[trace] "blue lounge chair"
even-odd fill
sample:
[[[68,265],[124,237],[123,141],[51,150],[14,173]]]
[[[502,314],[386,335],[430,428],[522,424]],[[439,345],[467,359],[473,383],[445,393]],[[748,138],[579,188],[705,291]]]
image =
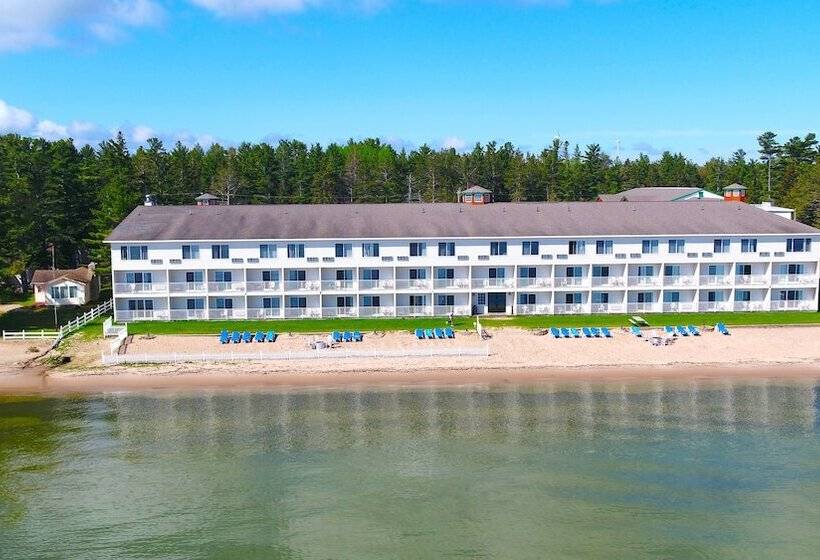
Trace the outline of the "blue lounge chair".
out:
[[[240,343],[242,339],[242,333],[239,331],[234,331],[232,334],[231,339],[233,343]]]
[[[561,332],[558,328],[552,327],[550,327],[549,331],[553,338],[561,338]]]
[[[270,330],[272,331],[268,331],[267,336],[267,342],[275,342],[278,336],[277,332]]]
[[[561,328],[560,331],[563,337],[566,338],[571,338],[572,336],[570,329],[566,328]]]
[[[423,329],[419,328],[418,327],[415,331],[415,335],[418,340],[422,340],[425,338],[424,331]]]
[[[454,331],[452,327],[447,327],[444,329],[445,335],[447,338],[454,339],[455,335]]]
[[[688,332],[685,327],[681,326],[677,326],[676,329],[677,333],[682,336],[688,336],[689,333]]]
[[[332,338],[334,342],[338,343],[342,342],[342,334],[338,331],[333,331],[331,334]]]
[[[253,333],[249,332],[250,331],[246,331],[242,334],[242,338],[243,342],[248,343],[252,342],[254,337]]]
[[[357,342],[361,342],[363,340],[363,336],[360,331],[354,331],[353,334],[353,341]]]
[[[570,331],[573,337],[576,338],[580,338],[581,336],[581,332],[576,328],[570,328]]]
[[[716,327],[715,327],[717,331],[721,334],[725,335],[729,335],[730,334],[728,329],[725,325],[725,324],[721,322],[722,323],[717,323]]]
[[[630,327],[630,331],[634,336],[638,337],[642,337],[642,335],[641,331],[639,327],[633,325],[633,326]]]
[[[591,327],[590,330],[592,334],[593,337],[601,337],[602,335],[601,330],[597,327]]]
[[[226,344],[230,342],[230,336],[227,330],[222,330],[219,336],[220,343],[222,344]]]
[[[353,340],[353,336],[351,332],[349,331],[345,331],[342,336],[343,343],[344,342],[352,342]]]
[[[604,337],[607,338],[612,338],[612,334],[609,329],[608,327],[601,327],[601,331]]]
[[[263,331],[258,331],[255,336],[255,338],[256,342],[260,342],[261,343],[265,342],[266,338],[266,333]]]
[[[668,326],[664,326],[664,329],[665,333],[671,335],[676,336],[676,333],[674,327],[670,326],[666,325]]]
[[[590,338],[593,336],[591,331],[590,328],[586,327],[584,327],[583,326],[582,331],[585,337]]]
[[[428,339],[434,339],[435,337],[433,333],[433,329],[432,329],[429,328],[424,330],[425,337]]]
[[[692,325],[688,325],[687,327],[689,334],[693,336],[697,336],[701,335],[699,330],[696,326]]]
[[[444,337],[444,333],[442,329],[440,328],[434,328],[434,332],[435,338],[439,339],[443,339]]]

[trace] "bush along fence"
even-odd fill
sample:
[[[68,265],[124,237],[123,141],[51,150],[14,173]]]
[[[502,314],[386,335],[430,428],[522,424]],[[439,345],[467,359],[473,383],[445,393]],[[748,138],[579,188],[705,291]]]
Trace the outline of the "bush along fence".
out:
[[[48,330],[42,329],[38,330],[6,331],[2,331],[2,339],[6,340],[55,339],[55,344],[60,340],[70,333],[77,330],[88,323],[106,314],[113,312],[113,300],[108,300],[86,312],[82,315],[70,320],[69,322],[55,330]]]

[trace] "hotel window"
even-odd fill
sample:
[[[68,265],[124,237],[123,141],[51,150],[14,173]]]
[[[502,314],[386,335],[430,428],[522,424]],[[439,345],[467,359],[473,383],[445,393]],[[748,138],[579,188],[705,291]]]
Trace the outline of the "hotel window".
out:
[[[567,277],[571,277],[578,278],[583,276],[583,271],[581,266],[573,266],[571,267],[566,267],[565,272]]]
[[[725,239],[714,239],[713,246],[713,253],[728,253],[730,250],[731,240],[723,238]]]
[[[435,271],[435,279],[454,279],[454,268],[436,268]]]
[[[221,245],[212,245],[212,259],[229,259],[229,247],[226,243]]]
[[[306,279],[306,270],[287,270],[287,280],[291,282],[304,282]]]
[[[409,269],[409,279],[414,280],[422,280],[426,279],[426,275],[427,269]]]
[[[519,278],[536,278],[536,267],[522,267],[518,269],[519,274]]]
[[[353,269],[341,269],[336,271],[336,281],[353,281]]]
[[[214,276],[215,274],[215,282],[229,283],[232,282],[232,271],[215,271]]]
[[[539,241],[523,241],[522,244],[522,255],[539,255]]]
[[[154,309],[153,304],[153,300],[128,300],[128,311],[140,311],[144,310],[151,311]]]
[[[723,291],[717,291],[711,290],[707,292],[707,296],[706,301],[711,302],[721,302],[725,301],[725,295]]]
[[[305,254],[305,244],[300,244],[292,243],[287,245],[287,254],[288,258],[304,258]]]
[[[122,255],[120,255],[122,260],[148,260],[148,250],[147,246],[121,246],[120,250]]]
[[[379,257],[379,243],[362,243],[362,253],[363,257]]]
[[[651,277],[655,276],[655,271],[653,265],[642,265],[637,267],[637,277]]]
[[[721,264],[710,264],[707,269],[707,276],[725,276],[725,265]]]
[[[680,303],[680,292],[676,291],[665,291],[663,298],[664,303]]]
[[[408,299],[409,299],[409,306],[414,307],[418,306],[420,307],[426,305],[426,296],[422,295],[410,295]]]
[[[276,309],[280,308],[281,303],[279,298],[273,298],[267,297],[262,299],[262,307],[265,309]]]
[[[506,255],[507,253],[507,242],[490,242],[490,254],[495,256]]]
[[[601,278],[602,277],[610,277],[610,267],[608,266],[594,265],[592,268],[592,276]]]
[[[685,252],[685,240],[681,239],[669,239],[668,242],[668,252],[671,254],[681,254]]]
[[[746,239],[741,239],[741,252],[746,253],[752,253],[757,252],[757,239],[751,238]]]
[[[751,264],[736,264],[736,275],[741,276],[748,276],[752,274],[752,268]]]
[[[585,241],[581,240],[573,240],[568,242],[568,253],[571,255],[580,255],[585,254]]]
[[[484,293],[480,293],[476,294],[476,305],[481,306],[482,306],[486,305],[486,294]]]
[[[651,292],[638,292],[636,295],[637,303],[654,303],[654,294]]]
[[[793,239],[787,239],[786,246],[786,252],[809,252],[811,245],[811,238],[795,238]]]
[[[137,272],[127,272],[126,275],[126,283],[133,284],[152,284],[152,273],[150,272],[143,273]]]
[[[338,296],[336,299],[336,308],[346,308],[353,307],[353,296]]]
[[[798,301],[803,299],[803,290],[779,290],[779,301]]]
[[[259,248],[260,250],[260,259],[271,259],[276,258],[277,254],[277,248],[275,244],[261,244]]]
[[[288,308],[307,308],[307,298],[298,296],[288,296]]]
[[[642,254],[658,254],[658,240],[642,240]]]
[[[735,301],[740,302],[747,302],[751,301],[751,292],[748,290],[735,290]]]
[[[506,270],[503,268],[488,268],[488,278],[497,278],[502,279],[506,277]]]
[[[596,240],[596,254],[613,254],[613,240]]]
[[[188,260],[200,258],[199,245],[182,245],[182,259]]]
[[[664,265],[664,275],[668,277],[676,277],[680,276],[681,269],[679,265]]]
[[[454,306],[454,299],[455,299],[453,295],[446,295],[440,294],[436,296],[436,306]]]
[[[565,304],[574,305],[582,303],[582,293],[565,293]]]
[[[455,256],[455,242],[438,242],[438,256]]]
[[[411,242],[409,245],[410,256],[415,257],[426,256],[426,243],[422,242]]]
[[[262,270],[262,282],[279,282],[279,270]]]
[[[519,293],[518,302],[519,305],[534,305],[536,302],[536,295],[532,293]]]
[[[340,258],[347,258],[352,256],[352,244],[346,243],[336,243],[335,246],[335,257]]]
[[[186,279],[186,283],[199,283],[203,282],[204,275],[202,271],[188,271],[185,273]]]
[[[778,274],[783,275],[798,275],[803,274],[803,265],[798,263],[790,263],[788,264],[780,264],[778,267]]]
[[[233,298],[215,298],[215,309],[233,309]]]
[[[204,300],[202,299],[191,298],[186,300],[186,310],[200,310],[204,309]]]
[[[592,297],[592,303],[597,304],[609,304],[609,292],[592,292],[591,299]]]
[[[380,296],[362,296],[362,307],[380,307]]]
[[[371,280],[369,281],[379,280],[380,275],[380,271],[377,269],[361,269],[361,276],[362,280]]]

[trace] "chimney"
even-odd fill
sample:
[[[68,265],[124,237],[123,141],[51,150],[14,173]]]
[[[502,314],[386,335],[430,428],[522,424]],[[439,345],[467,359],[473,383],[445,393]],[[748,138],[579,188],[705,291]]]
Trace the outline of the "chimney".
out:
[[[155,206],[156,202],[152,194],[146,194],[144,197],[144,206]]]
[[[95,272],[96,268],[96,263],[92,261],[87,266],[88,270],[92,272],[92,274]]]
[[[737,183],[734,183],[723,188],[724,201],[731,202],[741,202],[745,203],[747,199],[747,190],[745,186]]]

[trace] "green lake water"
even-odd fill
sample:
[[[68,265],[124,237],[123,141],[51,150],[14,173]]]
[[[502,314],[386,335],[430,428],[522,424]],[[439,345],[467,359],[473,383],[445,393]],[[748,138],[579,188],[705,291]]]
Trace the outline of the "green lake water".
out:
[[[737,381],[617,384],[561,383],[557,384],[258,392],[126,393],[54,398],[0,397],[0,558],[12,560],[57,558],[246,559],[492,558],[601,559],[807,559],[820,557],[820,388],[815,382]]]

